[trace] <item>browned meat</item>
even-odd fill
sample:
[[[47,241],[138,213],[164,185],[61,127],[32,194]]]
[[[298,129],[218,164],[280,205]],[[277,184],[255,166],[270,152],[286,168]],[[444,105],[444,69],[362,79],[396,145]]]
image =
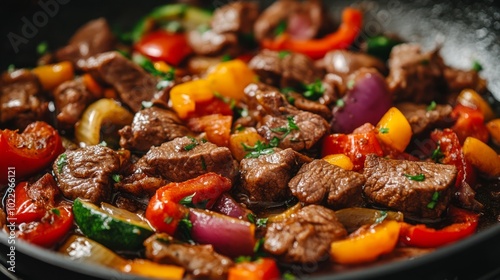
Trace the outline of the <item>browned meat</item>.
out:
[[[344,238],[347,234],[346,230],[336,217],[334,211],[318,205],[310,205],[301,209],[294,215],[282,222],[274,223],[269,226],[265,235],[265,241],[264,246],[265,250],[274,255],[278,256],[287,262],[302,263],[315,263],[326,258],[331,242]]]
[[[297,197],[302,202],[309,204],[320,204],[326,201],[333,209],[337,209],[349,207],[361,206],[363,202],[362,193],[362,188],[365,182],[364,176],[357,172],[345,170],[320,159],[318,159],[303,165],[296,175],[289,181],[288,185],[293,195]]]
[[[109,201],[112,192],[113,184],[112,175],[118,174],[120,167],[120,155],[111,149],[103,146],[96,145],[65,152],[56,159],[53,165],[53,171],[57,179],[60,188],[64,196],[70,199],[83,198],[95,203],[99,203],[103,201]]]
[[[219,254],[214,251],[212,245],[193,245],[176,243],[173,238],[165,234],[157,234],[150,237],[144,242],[146,257],[151,260],[158,263],[178,265],[185,268],[187,273],[194,278],[211,279],[226,279],[229,268],[233,265],[233,261],[229,258]]]
[[[270,51],[272,50],[263,49],[249,61],[249,67],[256,72],[262,82],[271,85],[282,88],[287,87],[294,87],[301,88],[305,85],[310,84],[322,78],[322,71],[315,66],[313,61],[308,57],[302,54],[297,53]]]
[[[298,109],[316,114],[322,117],[326,120],[330,120],[332,117],[332,110],[328,106],[317,101],[310,100],[306,98],[302,95],[298,93],[294,92],[287,93],[287,100],[290,100],[291,97],[293,101],[289,102]]]
[[[76,79],[64,82],[58,86],[54,92],[54,97],[57,113],[57,120],[60,127],[67,129],[72,128],[80,118],[87,106],[92,102],[96,100],[96,98],[85,86],[82,78],[76,78]]]
[[[134,213],[143,214],[146,209],[147,205],[147,204],[143,203],[140,201],[138,201],[136,197],[127,196],[127,195],[120,193],[119,193],[115,196],[115,200],[114,203],[117,207]]]
[[[310,39],[322,35],[332,28],[333,24],[328,16],[328,9],[322,6],[322,1],[315,0],[311,1],[280,0],[276,1],[260,14],[255,23],[254,28],[254,33],[257,40],[260,41],[266,38],[273,38],[275,35],[275,31],[279,24],[286,24],[286,32],[295,39],[302,40]]]
[[[189,129],[185,126],[175,113],[167,109],[163,109],[158,107],[149,107],[151,108],[144,109],[136,113],[131,125],[123,127],[119,132],[120,136],[120,146],[125,149],[145,152],[149,150],[151,146],[158,146],[163,143],[174,139],[178,137],[189,135],[190,133]]]
[[[279,138],[279,143],[278,147],[284,149],[291,148],[297,151],[313,147],[329,130],[329,124],[325,119],[316,114],[300,110],[288,103],[280,92],[275,88],[261,84],[252,84],[246,87],[245,91],[251,115],[258,120],[258,133],[264,137],[269,142]]]
[[[439,49],[426,53],[422,53],[420,46],[415,44],[400,44],[393,48],[390,56],[389,63],[390,72],[387,79],[389,87],[394,96],[397,101],[409,101],[417,103],[429,103],[433,100],[439,102],[447,92],[447,86],[444,77],[444,63],[438,52]]]
[[[452,165],[438,164],[430,162],[422,162],[402,160],[385,159],[372,155],[368,155],[365,161],[364,170],[364,174],[366,178],[366,183],[364,189],[364,193],[367,199],[376,204],[403,212],[406,215],[424,218],[437,218],[443,214],[448,206],[452,195],[454,183],[457,175],[457,171],[456,167]]]
[[[329,52],[328,52],[320,62],[322,62],[323,66],[328,73],[336,74],[344,78],[353,73],[357,70],[363,68],[374,68],[380,72],[381,74],[386,75],[388,71],[386,66],[384,62],[377,58],[367,54],[359,52],[355,52],[346,50],[334,50]]]
[[[157,189],[169,183],[169,181],[162,178],[158,175],[154,174],[154,170],[150,170],[153,168],[147,167],[145,169],[141,168],[139,164],[144,162],[141,162],[131,167],[132,173],[128,174],[119,182],[115,184],[115,188],[118,190],[138,196],[151,196],[155,193]]]
[[[229,149],[225,147],[219,147],[212,143],[199,141],[190,137],[180,137],[156,147],[152,147],[146,155],[137,163],[148,167],[152,170],[146,172],[150,174],[156,174],[160,177],[172,182],[181,182],[201,175],[210,172],[214,172],[219,174],[234,181],[238,173],[238,162],[233,158]]]
[[[423,104],[418,104],[406,102],[396,104],[396,106],[403,114],[406,118],[410,124],[412,129],[413,134],[418,134],[424,131],[438,127],[446,125],[451,125],[453,121],[451,114],[453,107],[447,104],[439,104],[432,110],[428,109],[429,105]]]
[[[56,200],[61,196],[61,192],[58,187],[52,175],[47,173],[44,175],[34,183],[26,185],[26,192],[28,196],[32,201],[37,209],[50,209],[56,206]]]
[[[199,55],[215,55],[223,53],[226,53],[233,56],[238,54],[238,46],[237,48],[238,40],[236,34],[232,33],[217,33],[213,30],[204,30],[194,29],[188,32],[187,39],[188,43],[195,53]]]
[[[113,86],[117,91],[121,100],[135,112],[139,111],[141,108],[142,101],[150,101],[156,92],[156,86],[157,82],[155,78],[140,67],[117,52],[112,51],[100,54],[94,57],[91,57],[85,61],[84,70],[89,72],[98,79],[103,81]]]
[[[68,45],[56,51],[55,56],[57,61],[70,61],[78,68],[82,68],[85,64],[85,59],[101,53],[113,50],[115,45],[115,38],[105,18],[99,18],[90,21],[78,29],[74,35],[69,40]]]
[[[1,75],[0,84],[0,123],[4,126],[15,128],[22,130],[29,124],[36,120],[45,120],[48,116],[48,102],[44,101],[41,95],[41,86],[36,75],[25,69],[22,69],[11,72],[6,72]]]
[[[447,82],[448,88],[451,93],[459,93],[465,89],[472,89],[480,93],[485,92],[487,83],[486,80],[480,77],[478,72],[473,70],[461,70],[449,67],[444,68],[444,76]]]
[[[240,161],[240,171],[241,187],[243,191],[248,194],[250,201],[262,201],[277,202],[284,201],[290,197],[290,192],[287,186],[288,182],[302,165],[311,159],[291,149],[280,150],[276,149],[273,153],[259,156],[258,158],[246,158]]]
[[[259,8],[256,2],[252,2],[234,1],[236,2],[231,2],[215,10],[211,23],[212,30],[217,33],[233,33],[248,34],[252,33],[254,24],[259,14]]]

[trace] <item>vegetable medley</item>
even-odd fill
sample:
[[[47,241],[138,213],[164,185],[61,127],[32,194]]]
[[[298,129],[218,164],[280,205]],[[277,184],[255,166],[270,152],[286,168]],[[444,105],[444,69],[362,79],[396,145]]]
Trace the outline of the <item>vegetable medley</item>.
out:
[[[419,45],[385,33],[370,38],[362,37],[364,10],[348,6],[339,15],[328,14],[320,1],[278,1],[265,8],[253,2],[236,1],[217,8],[180,4],[162,5],[143,17],[129,33],[115,34],[105,18],[93,19],[78,29],[65,46],[42,46],[39,60],[33,68],[9,67],[0,78],[1,113],[0,118],[1,189],[5,196],[0,222],[6,234],[59,253],[75,261],[96,263],[127,273],[156,278],[253,279],[292,279],[311,273],[309,263],[317,264],[318,270],[333,273],[339,268],[425,254],[473,235],[499,210],[489,205],[499,191],[500,165],[500,119],[488,101],[487,81],[481,78],[480,62],[471,62],[471,69],[450,68],[440,56],[440,49],[423,50]],[[15,220],[15,229],[6,225]]]

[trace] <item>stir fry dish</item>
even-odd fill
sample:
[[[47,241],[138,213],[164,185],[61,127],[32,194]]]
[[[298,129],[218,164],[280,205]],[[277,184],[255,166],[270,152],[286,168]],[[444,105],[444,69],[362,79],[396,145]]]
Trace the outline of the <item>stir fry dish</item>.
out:
[[[354,4],[333,15],[320,1],[278,0],[263,8],[256,2],[236,1],[214,8],[183,3],[166,4],[153,9],[126,32],[117,32],[106,18],[92,19],[77,30],[64,46],[39,45],[40,57],[30,68],[12,65],[1,74],[0,186],[4,198],[0,218],[3,234],[58,253],[75,262],[93,263],[138,276],[167,279],[293,279],[418,257],[472,236],[479,231],[499,221],[500,123],[486,79],[481,77],[481,62],[471,61],[470,69],[455,69],[444,62],[439,46],[430,50],[390,33],[368,37],[363,32],[366,10]]]

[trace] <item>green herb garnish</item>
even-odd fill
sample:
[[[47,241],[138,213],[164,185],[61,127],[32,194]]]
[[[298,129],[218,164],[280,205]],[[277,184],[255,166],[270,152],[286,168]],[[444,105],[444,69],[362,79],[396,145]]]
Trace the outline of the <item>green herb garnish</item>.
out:
[[[425,179],[425,175],[421,173],[416,175],[402,174],[406,177],[411,180],[416,181],[424,181]]]
[[[317,100],[321,97],[323,96],[325,89],[322,83],[319,79],[314,82],[308,85],[305,85],[305,87],[306,91],[303,93],[304,97],[310,100]]]
[[[295,280],[297,279],[295,275],[291,272],[287,271],[288,272],[283,273],[282,278],[284,280]]]
[[[57,161],[58,172],[61,173],[63,169],[63,168],[67,163],[67,155],[65,154],[61,154]]]
[[[427,204],[427,208],[432,209],[434,209],[437,203],[438,203],[439,197],[440,196],[439,192],[435,191],[437,192],[434,192],[431,198],[431,201]]]
[[[438,104],[434,101],[433,101],[427,106],[426,111],[432,111],[436,109],[437,105]]]
[[[198,143],[195,138],[191,137],[188,138],[191,140],[191,143],[183,147],[183,148],[185,151],[189,151],[195,148],[198,144]]]
[[[113,180],[115,183],[119,183],[121,180],[121,175],[117,174],[112,174],[111,176]]]
[[[170,224],[173,220],[173,219],[174,218],[169,216],[165,218],[164,221],[166,224]]]
[[[440,142],[439,144],[438,142],[437,147],[432,153],[431,158],[434,162],[438,163],[442,163],[441,162],[445,155],[443,153],[440,147]]]
[[[381,134],[385,134],[389,133],[389,128],[383,127],[382,126],[379,130],[379,131]]]
[[[290,52],[285,50],[281,51],[278,52],[278,57],[281,59],[285,58],[286,56],[290,55]]]
[[[228,54],[224,54],[221,58],[221,62],[224,62],[232,60],[232,57]]]
[[[37,45],[36,50],[38,55],[41,56],[45,55],[48,51],[48,43],[45,41],[43,41]]]
[[[194,240],[193,242],[191,235],[191,232],[193,225],[191,221],[189,219],[188,214],[187,216],[179,221],[178,228],[179,231],[184,240],[185,240],[190,243],[194,244]]]
[[[235,258],[234,261],[236,263],[248,262],[252,261],[252,258],[249,256],[239,256]]]
[[[207,168],[205,160],[203,156],[201,158],[201,162],[202,170],[207,170]]]
[[[380,223],[385,220],[388,215],[387,211],[379,211],[380,215],[380,216],[376,218],[375,223],[378,223],[376,224]]]
[[[187,196],[183,198],[179,201],[180,204],[185,206],[190,207],[194,206],[192,200],[193,198],[196,194],[196,192],[191,195]]]
[[[279,22],[279,23],[276,27],[274,31],[275,36],[279,36],[283,34],[287,29],[287,25],[286,21],[283,20]]]
[[[343,108],[345,105],[345,101],[342,99],[338,99],[336,102],[336,106],[340,108]]]
[[[53,213],[58,216],[60,216],[61,215],[60,210],[56,208],[52,208],[51,211]]]
[[[474,62],[473,60],[472,69],[473,70],[477,72],[479,72],[483,70],[483,66],[477,61],[475,60]]]

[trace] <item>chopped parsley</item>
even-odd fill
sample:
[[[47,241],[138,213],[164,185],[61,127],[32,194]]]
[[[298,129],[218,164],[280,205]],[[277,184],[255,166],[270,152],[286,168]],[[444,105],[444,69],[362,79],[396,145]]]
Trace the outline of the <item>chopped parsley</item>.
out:
[[[174,21],[170,21],[165,25],[164,29],[170,33],[178,33],[183,31],[183,27],[181,23],[181,22],[173,20]]]
[[[338,99],[336,102],[336,106],[340,108],[343,108],[345,105],[345,101],[342,99]]]
[[[172,85],[172,81],[170,80],[162,80],[157,83],[156,88],[158,90],[162,90],[166,88],[171,85]]]
[[[265,254],[264,249],[263,251],[265,240],[264,238],[261,238],[257,240],[254,246],[253,250],[256,258],[263,257]]]
[[[380,212],[380,216],[376,218],[375,223],[378,223],[376,224],[380,223],[386,219],[388,215],[387,211],[380,211],[379,214]]]
[[[61,173],[64,167],[67,163],[67,155],[63,153],[64,154],[61,154],[57,161],[58,172]]]
[[[283,34],[287,29],[287,25],[286,21],[283,20],[279,22],[279,23],[276,27],[274,31],[275,36],[279,36]]]
[[[189,151],[195,148],[198,144],[197,140],[195,138],[191,137],[189,137],[191,141],[191,143],[186,145],[182,148],[186,151]]]
[[[427,208],[432,209],[434,209],[437,203],[438,203],[439,197],[440,196],[439,192],[435,191],[437,192],[434,192],[431,198],[431,201],[427,204]]]
[[[183,198],[179,201],[180,204],[186,206],[193,206],[192,198],[193,200],[193,198],[196,194],[196,192],[191,195],[187,196]]]
[[[234,261],[235,263],[250,262],[252,261],[252,258],[249,256],[238,256],[238,257],[234,259]]]
[[[191,235],[191,232],[193,225],[191,221],[189,219],[187,214],[186,217],[180,220],[178,225],[178,229],[182,237],[187,241],[194,244],[194,240],[193,242]]]
[[[36,50],[38,55],[41,56],[45,55],[48,51],[48,43],[45,41],[43,41],[37,45]]]
[[[119,183],[121,180],[121,175],[117,174],[112,174],[111,176],[113,180],[115,183]]]
[[[382,126],[379,130],[379,131],[381,134],[385,134],[389,133],[389,128],[383,127]]]
[[[278,53],[278,57],[281,59],[285,58],[286,56],[290,55],[290,52],[285,50],[280,51]]]
[[[103,140],[104,141],[101,141],[98,145],[103,147],[107,147],[108,146],[107,142]]]
[[[147,58],[143,56],[138,55],[133,57],[134,62],[138,64],[145,70],[151,74],[155,76],[159,77],[163,80],[171,81],[174,79],[175,75],[175,68],[173,67],[169,67],[171,68],[167,71],[161,71],[155,68],[155,67],[152,61]]]
[[[232,60],[232,57],[228,54],[224,54],[221,58],[221,62],[224,62]]]
[[[164,220],[164,221],[166,224],[170,224],[173,220],[173,217],[169,216],[167,216]]]
[[[287,119],[287,127],[279,127],[271,129],[272,132],[279,133],[284,133],[283,138],[285,137],[293,131],[296,130],[300,130],[300,129],[293,119],[293,116],[288,116]]]
[[[16,70],[16,66],[13,64],[9,64],[7,68],[7,72],[11,73],[12,72]]]
[[[433,101],[427,106],[426,111],[432,111],[436,109],[437,105],[438,104],[434,101]]]
[[[479,72],[483,70],[483,66],[477,61],[475,60],[474,62],[473,60],[472,69],[473,70],[477,72]]]
[[[414,175],[404,174],[404,176],[411,180],[416,181],[424,181],[425,179],[425,175],[421,173],[420,174]]]
[[[245,151],[250,152],[245,155],[245,158],[257,158],[261,155],[265,155],[274,153],[274,148],[278,145],[274,143],[277,141],[272,141],[268,144],[260,142],[262,141],[257,141],[255,145],[253,146],[248,146],[244,143],[241,143]],[[278,139],[278,143],[279,145],[279,140],[276,136],[272,139]]]
[[[355,85],[355,81],[356,80],[352,79],[348,81],[347,84],[347,89],[351,90],[352,89],[353,89]]]
[[[254,214],[250,213],[247,215],[247,219],[252,223],[256,225],[258,226],[256,227],[265,227],[267,225],[268,219],[269,218],[257,218]]]
[[[438,163],[442,163],[441,162],[445,155],[443,153],[440,146],[440,142],[439,144],[438,142],[437,147],[432,153],[431,158],[434,162]]]
[[[310,100],[317,100],[321,97],[323,96],[325,89],[322,83],[319,79],[314,82],[305,86],[306,91],[303,93],[304,97]]]
[[[207,170],[207,168],[205,160],[203,156],[201,158],[201,162],[202,170]]]
[[[282,278],[284,280],[296,280],[297,278],[292,272],[286,271],[288,272],[283,273]]]
[[[60,216],[61,215],[60,210],[56,208],[52,208],[51,211],[53,213],[58,216]]]

